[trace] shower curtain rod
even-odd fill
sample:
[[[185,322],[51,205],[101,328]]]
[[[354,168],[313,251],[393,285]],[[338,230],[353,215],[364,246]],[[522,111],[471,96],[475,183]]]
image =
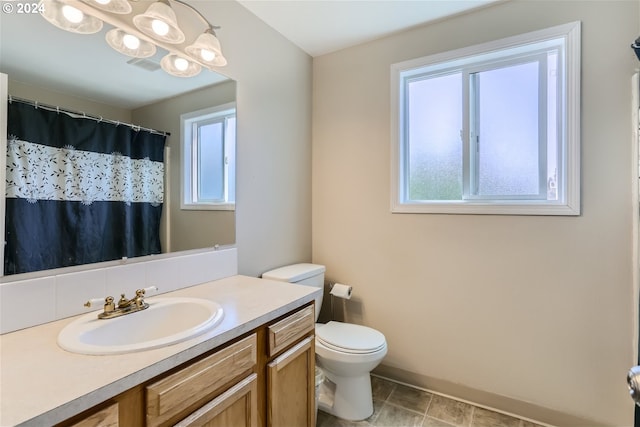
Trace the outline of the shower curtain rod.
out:
[[[94,120],[98,122],[105,122],[118,126],[120,125],[127,126],[137,131],[143,130],[148,132],[165,136],[171,136],[170,132],[161,131],[141,126],[119,121],[107,119],[100,116],[89,115],[83,112],[75,111],[55,106],[13,96],[9,94],[8,99],[9,104],[14,101],[19,102],[39,108],[42,108],[51,111],[61,112],[70,115]]]

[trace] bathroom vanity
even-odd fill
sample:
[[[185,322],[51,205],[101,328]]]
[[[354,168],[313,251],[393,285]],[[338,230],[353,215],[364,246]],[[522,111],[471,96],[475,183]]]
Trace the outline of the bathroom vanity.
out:
[[[210,299],[224,307],[224,319],[216,327],[192,339],[162,348],[117,355],[93,356],[71,353],[58,347],[56,340],[59,333],[73,318],[58,321],[0,336],[1,389],[0,402],[0,425],[38,426],[47,425],[72,426],[230,426],[248,426],[313,425],[315,416],[315,392],[314,302],[318,289],[243,276],[233,276],[158,296],[192,297]]]

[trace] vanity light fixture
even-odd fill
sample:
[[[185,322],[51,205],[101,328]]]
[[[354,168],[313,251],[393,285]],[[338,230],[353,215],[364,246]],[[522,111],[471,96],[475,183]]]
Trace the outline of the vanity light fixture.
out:
[[[222,54],[220,43],[211,27],[200,35],[192,45],[186,47],[185,51],[193,58],[195,58],[209,66],[224,66],[228,63]]]
[[[163,70],[170,74],[181,77],[191,77],[200,73],[201,69],[200,65],[182,56],[174,54],[169,54],[162,58],[161,62],[161,66]]]
[[[173,44],[178,44],[184,42],[185,35],[178,25],[176,15],[167,0],[158,0],[150,5],[144,14],[140,14],[133,17],[133,22],[137,28],[145,34],[154,39],[160,41]]]
[[[108,44],[115,50],[128,56],[139,58],[147,58],[153,56],[156,52],[156,46],[146,40],[142,40],[136,36],[128,33],[118,28],[113,28],[104,36]]]
[[[104,25],[101,20],[85,14],[84,12],[73,5],[60,0],[43,0],[39,8],[42,12],[42,16],[48,21],[57,27],[67,31],[82,34],[92,34],[100,31]]]
[[[95,33],[102,30],[103,22],[115,27],[105,34],[106,42],[117,51],[130,57],[143,58],[153,56],[158,48],[165,49],[168,53],[161,61],[161,67],[169,74],[180,77],[189,77],[197,75],[203,67],[213,70],[226,65],[227,61],[223,55],[215,30],[220,28],[211,25],[207,19],[193,7],[181,0],[139,0],[135,1],[121,0],[40,0],[44,18],[59,28],[73,32],[86,34]]]

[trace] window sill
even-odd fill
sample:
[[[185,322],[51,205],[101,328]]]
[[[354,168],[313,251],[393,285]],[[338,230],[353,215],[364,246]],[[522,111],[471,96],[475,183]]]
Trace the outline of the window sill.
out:
[[[537,203],[529,201],[523,202],[495,203],[464,201],[457,202],[453,201],[440,202],[392,204],[391,213],[436,214],[464,214],[487,215],[519,215],[562,216],[580,216],[580,206],[566,203],[560,203],[552,204],[547,202],[543,203]]]
[[[181,206],[181,210],[189,210],[210,211],[208,210],[217,211],[235,211],[235,203],[217,203],[207,204],[203,203],[195,204],[186,204],[182,203]]]

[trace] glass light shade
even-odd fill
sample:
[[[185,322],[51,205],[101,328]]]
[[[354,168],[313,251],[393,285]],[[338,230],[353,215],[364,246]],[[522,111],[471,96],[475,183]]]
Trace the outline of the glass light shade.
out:
[[[114,28],[106,33],[105,38],[108,44],[115,50],[128,56],[140,58],[146,58],[154,55],[156,51],[155,45],[130,34],[118,28]]]
[[[199,36],[193,44],[185,48],[186,52],[193,58],[201,63],[203,63],[208,66],[224,66],[228,63],[222,54],[219,40],[217,38],[214,34],[208,31]]]
[[[120,14],[127,14],[131,12],[132,8],[128,0],[82,0],[86,3],[92,6],[97,8],[111,13]]]
[[[178,27],[176,15],[170,5],[158,1],[150,5],[144,14],[137,15],[132,19],[136,27],[145,34],[157,40],[173,44],[178,44],[184,42],[185,36],[181,29]],[[167,30],[164,34],[162,30]]]
[[[179,77],[191,77],[200,73],[201,69],[200,65],[184,57],[174,54],[169,54],[161,59],[161,66],[164,71],[172,75]]]
[[[41,0],[40,5],[42,5],[42,16],[53,25],[64,30],[76,33],[87,34],[92,34],[98,32],[102,29],[103,23],[101,20],[86,14],[69,4],[67,4],[60,0]]]

